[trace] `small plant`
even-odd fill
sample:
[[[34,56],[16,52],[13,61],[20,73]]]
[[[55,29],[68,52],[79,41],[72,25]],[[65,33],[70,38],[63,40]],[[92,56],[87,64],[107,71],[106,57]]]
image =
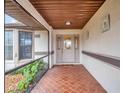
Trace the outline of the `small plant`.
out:
[[[22,91],[26,89],[24,88],[27,88],[27,85],[25,81],[26,80],[21,80],[18,84],[17,88],[21,91],[22,89]]]
[[[11,91],[8,91],[8,93],[17,93],[12,90],[9,90]]]
[[[34,81],[35,83],[35,79],[37,75],[38,71],[43,69],[45,64],[44,65],[43,60],[37,60],[37,61],[22,68],[16,71],[15,73],[21,73],[24,77],[24,79],[19,82],[17,86],[17,89],[20,91],[26,91],[26,88],[27,90]]]

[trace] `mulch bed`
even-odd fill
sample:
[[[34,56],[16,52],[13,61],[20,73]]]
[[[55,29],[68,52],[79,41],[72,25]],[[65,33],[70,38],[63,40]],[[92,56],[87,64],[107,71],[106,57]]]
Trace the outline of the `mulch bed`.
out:
[[[20,80],[24,79],[24,76],[21,74],[15,74],[13,75],[6,75],[5,78],[5,93],[9,93],[9,91],[16,91],[17,90],[17,86]]]

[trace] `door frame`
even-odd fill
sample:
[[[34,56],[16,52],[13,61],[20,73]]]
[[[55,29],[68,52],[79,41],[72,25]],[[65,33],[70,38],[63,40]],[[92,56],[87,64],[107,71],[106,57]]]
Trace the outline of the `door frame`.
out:
[[[53,64],[57,65],[68,64],[80,64],[80,44],[81,46],[80,39],[81,41],[80,36],[80,34],[76,34],[78,33],[74,34],[55,34],[55,60],[56,62]],[[60,36],[64,36],[65,35],[73,35],[75,39],[75,36],[78,36],[79,40],[79,49],[78,47],[79,54],[78,52],[79,56],[79,60],[78,58],[79,62],[77,62],[75,61],[76,59],[74,54],[74,62],[59,62],[61,63],[57,62],[57,59],[57,37]],[[75,50],[76,50],[74,47],[74,52],[75,54]],[[75,43],[75,41],[72,42]],[[75,46],[74,44],[73,46]]]

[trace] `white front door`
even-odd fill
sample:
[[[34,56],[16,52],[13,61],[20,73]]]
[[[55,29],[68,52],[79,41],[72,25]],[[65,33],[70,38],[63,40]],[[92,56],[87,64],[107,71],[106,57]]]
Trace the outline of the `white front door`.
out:
[[[64,63],[66,62],[70,63],[69,62],[71,63],[74,62],[74,36],[72,35],[63,35],[62,46],[63,46],[62,49],[62,60]]]
[[[78,55],[79,51],[78,53],[79,49],[79,46],[78,48],[76,47],[80,45],[79,44],[76,40],[76,37],[78,37],[78,42],[79,40],[79,35],[57,35],[57,47],[56,45],[57,49],[56,47],[57,51],[57,57],[56,55],[57,59],[57,63],[74,63],[79,61],[78,57],[79,59],[79,53]]]

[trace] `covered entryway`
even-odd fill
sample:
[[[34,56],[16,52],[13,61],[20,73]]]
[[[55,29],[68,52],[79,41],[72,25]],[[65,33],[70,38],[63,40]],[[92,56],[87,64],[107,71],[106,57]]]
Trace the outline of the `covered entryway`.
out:
[[[26,63],[20,65],[16,68],[7,71],[5,77],[7,77],[15,74],[16,79],[11,78],[11,80],[7,78],[5,81],[10,81],[14,80],[15,83],[11,82],[11,85],[7,83],[4,85],[9,85],[6,89],[6,93],[11,93],[9,92],[18,93],[79,93],[120,93],[120,13],[119,9],[120,5],[120,0],[5,0],[5,10],[6,14],[16,19],[25,24],[27,30],[32,30],[32,39],[29,34],[28,36],[26,31],[21,30],[24,34],[18,34],[20,30],[16,31],[15,29],[14,38],[15,42],[16,48],[14,47],[13,57],[14,61],[18,63],[25,61]],[[8,49],[7,51],[11,50],[11,51],[6,53],[7,54],[12,55],[12,50],[13,49]],[[29,38],[32,42],[29,46]],[[18,74],[19,74],[22,78],[18,79]],[[14,85],[15,89],[10,87]],[[27,60],[30,56],[31,59]],[[9,41],[9,39],[4,39]],[[11,47],[10,45],[6,47]],[[10,67],[12,65],[7,65]],[[16,81],[17,78],[18,84]],[[21,60],[17,59],[21,58]],[[19,29],[21,28],[18,26]],[[4,27],[7,28],[7,26]]]

